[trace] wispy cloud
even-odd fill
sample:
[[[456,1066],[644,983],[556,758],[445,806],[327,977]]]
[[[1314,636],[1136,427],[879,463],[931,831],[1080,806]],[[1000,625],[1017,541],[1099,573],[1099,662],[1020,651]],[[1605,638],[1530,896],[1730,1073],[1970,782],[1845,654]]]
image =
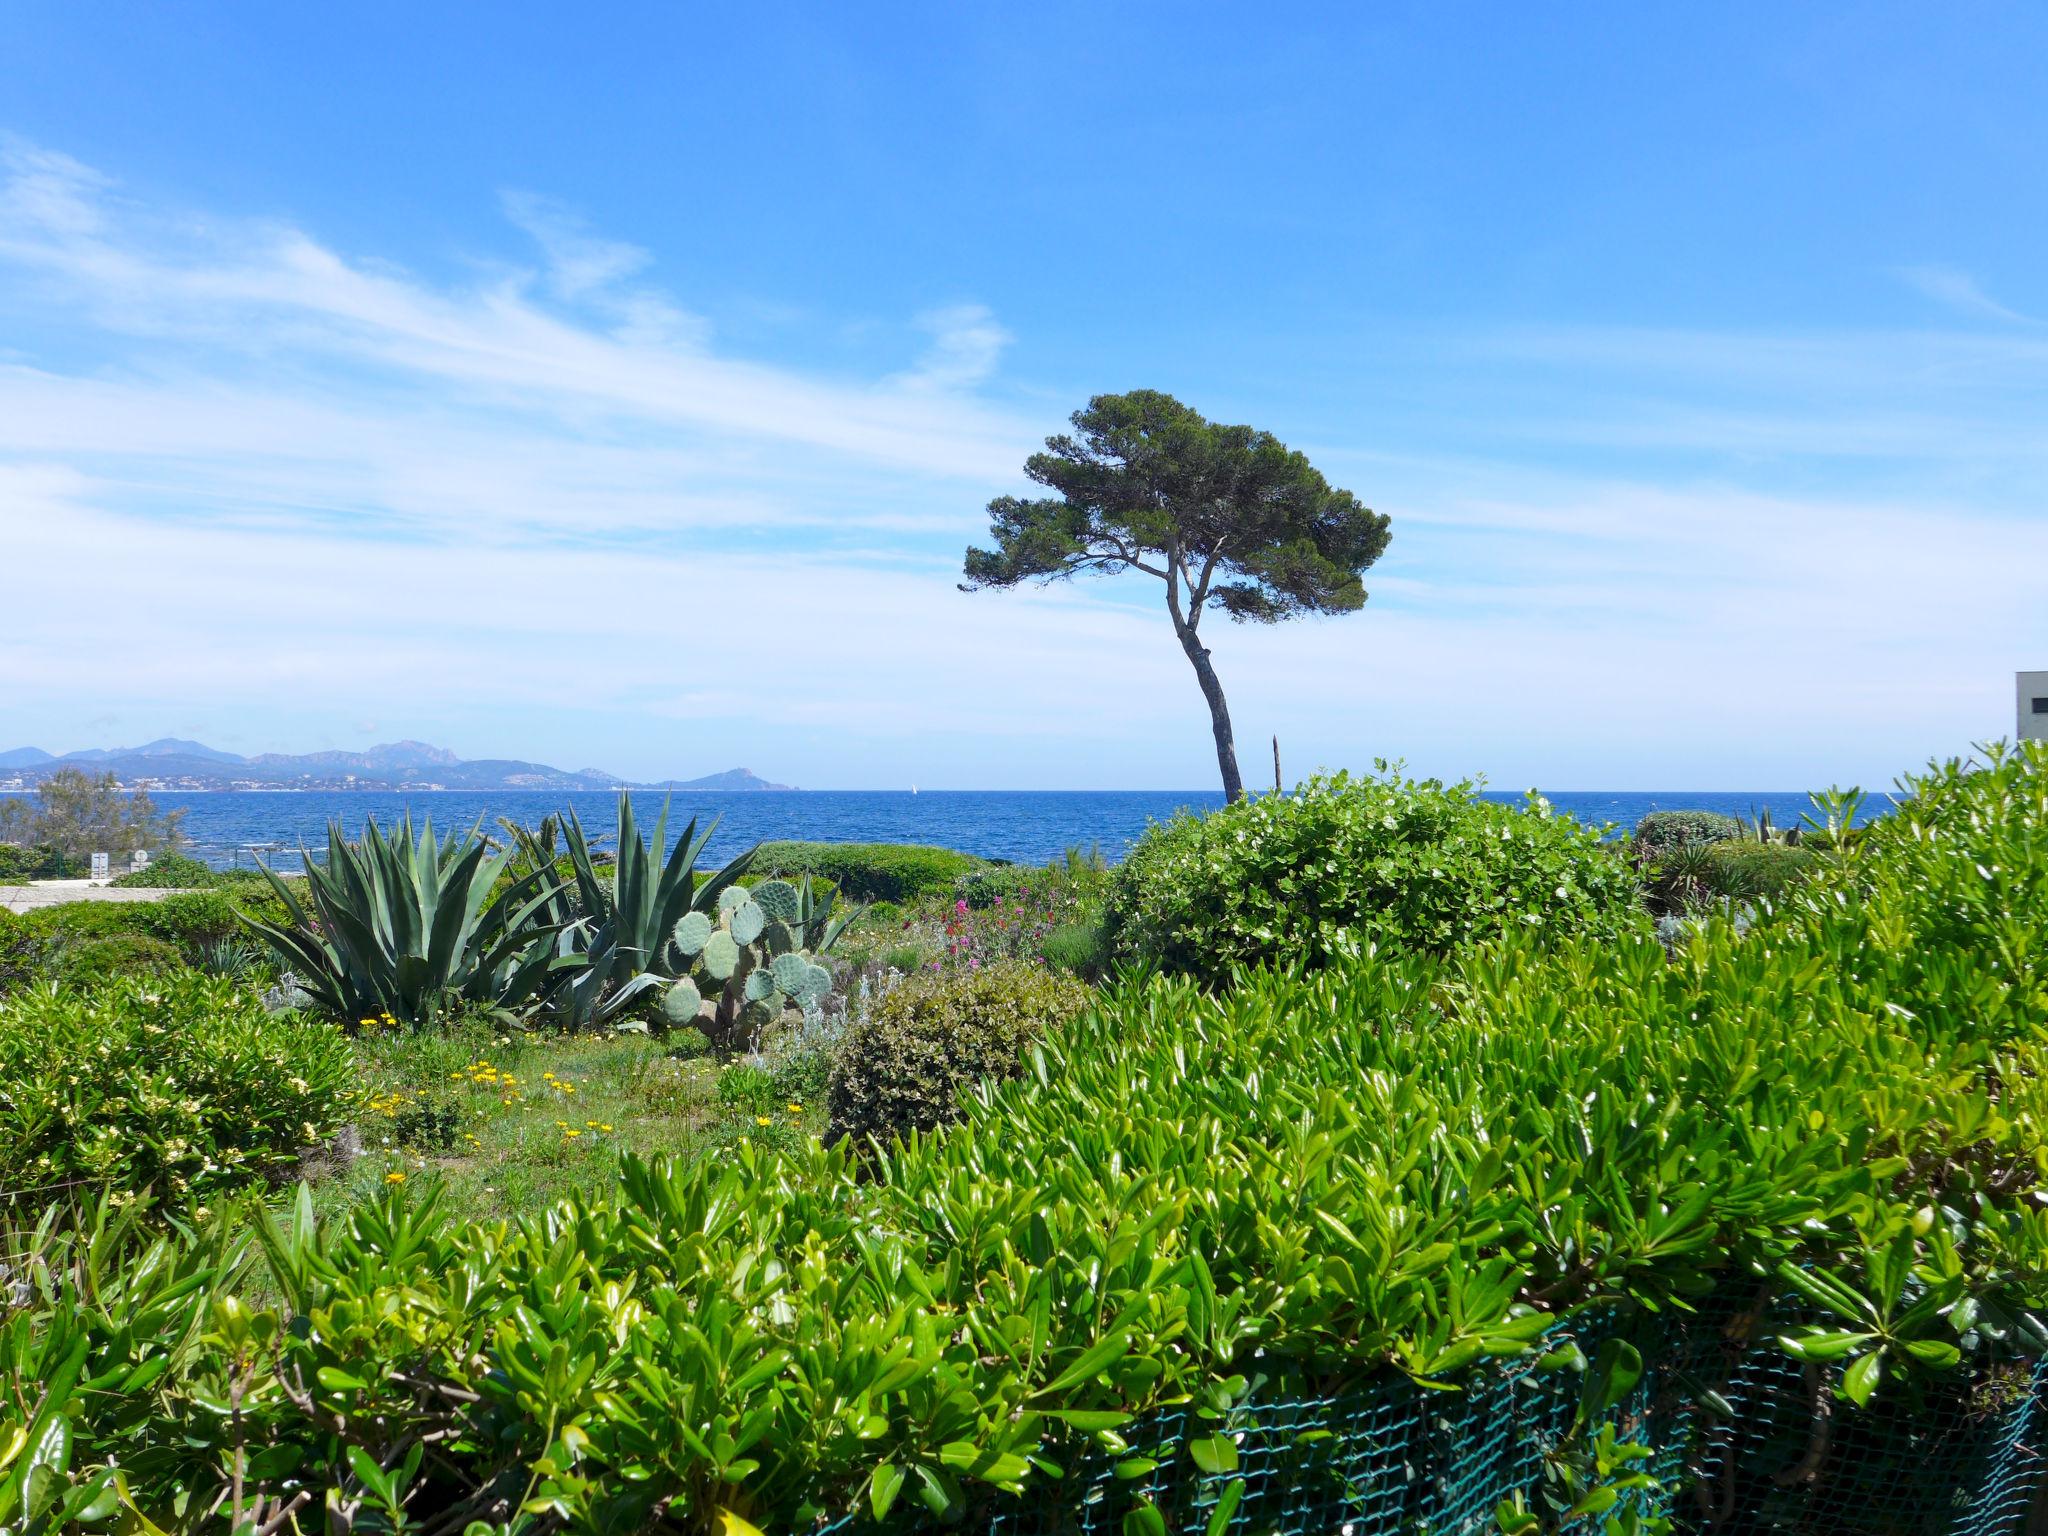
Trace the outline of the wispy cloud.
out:
[[[977,385],[994,373],[1004,348],[1014,339],[985,305],[961,304],[930,311],[918,317],[917,326],[931,334],[932,342],[913,370],[898,377],[898,382],[912,391],[952,391]]]
[[[634,249],[593,236],[559,207],[531,197],[514,198],[509,207],[542,246],[551,292],[592,306],[592,318],[541,307],[532,297],[532,274],[516,273],[466,289],[438,289],[395,269],[348,258],[289,225],[193,220],[117,201],[106,178],[62,156],[13,143],[0,152],[0,259],[40,278],[48,297],[84,306],[100,326],[145,340],[177,340],[274,370],[280,353],[360,364],[473,404],[520,407],[587,429],[594,419],[619,428],[698,432],[768,444],[788,444],[933,475],[982,478],[1006,472],[1029,433],[1002,413],[946,387],[985,377],[999,346],[1000,329],[984,312],[940,321],[934,352],[912,373],[861,386],[727,356],[704,344],[702,329],[648,289],[622,294],[618,284],[642,266]]]
[[[1905,282],[1936,302],[1963,314],[2021,324],[2036,324],[2034,320],[1996,301],[1986,293],[1972,275],[1960,269],[1944,265],[1916,265],[1899,269],[1899,275]]]
[[[63,155],[14,141],[0,157],[0,531],[19,570],[92,577],[14,581],[0,641],[0,714],[25,741],[114,707],[144,734],[236,732],[256,747],[304,748],[372,729],[649,776],[746,762],[809,783],[1204,784],[1212,773],[1199,697],[1143,586],[965,596],[954,589],[959,549],[1059,412],[1000,403],[1009,328],[971,301],[908,317],[902,355],[862,376],[741,355],[640,250],[537,194],[507,195],[510,250],[468,254],[470,279],[438,282],[292,225],[152,204]],[[1677,763],[1711,783],[1798,783],[1814,761],[1894,768],[2009,727],[2006,672],[2048,641],[2039,407],[2048,397],[2048,336],[2014,325],[1829,334],[1537,326],[1423,336],[1380,355],[1386,409],[1337,418],[1305,449],[1395,519],[1396,538],[1362,617],[1211,635],[1245,741],[1280,733],[1290,765],[1356,765],[1384,753],[1431,770],[1548,778],[1596,761],[1610,784],[1670,784]],[[843,317],[817,318],[822,355]]]

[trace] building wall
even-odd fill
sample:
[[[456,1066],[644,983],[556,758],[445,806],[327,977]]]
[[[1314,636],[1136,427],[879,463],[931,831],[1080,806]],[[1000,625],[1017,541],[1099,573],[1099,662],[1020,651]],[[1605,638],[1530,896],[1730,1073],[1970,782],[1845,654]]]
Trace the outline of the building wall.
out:
[[[2048,671],[2027,671],[2017,673],[2018,736],[2022,739],[2048,740]]]

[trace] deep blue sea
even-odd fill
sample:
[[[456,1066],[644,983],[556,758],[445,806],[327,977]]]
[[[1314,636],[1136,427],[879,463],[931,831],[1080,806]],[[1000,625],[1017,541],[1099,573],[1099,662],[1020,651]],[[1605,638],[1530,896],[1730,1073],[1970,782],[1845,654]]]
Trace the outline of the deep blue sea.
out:
[[[1206,810],[1221,804],[1221,791],[775,791],[678,793],[670,803],[670,840],[692,816],[718,822],[707,857],[728,858],[758,840],[781,838],[928,843],[1018,862],[1046,862],[1073,846],[1097,845],[1112,862],[1154,821],[1183,808]],[[321,847],[329,818],[338,818],[352,835],[371,816],[388,828],[410,810],[416,820],[431,817],[438,829],[467,828],[480,819],[491,829],[502,816],[531,826],[548,813],[573,807],[592,836],[611,832],[616,797],[609,792],[224,792],[154,794],[159,808],[185,810],[183,826],[195,854],[218,866],[250,861],[247,844],[277,844],[270,858],[279,870],[297,869],[299,844]],[[1794,826],[1811,804],[1804,791],[1558,791],[1545,793],[1554,806],[1586,821],[1629,830],[1643,814],[1656,809],[1701,808],[1749,817],[1765,807],[1778,826]],[[663,806],[661,792],[636,792],[635,809],[647,832]],[[1520,804],[1520,793],[1489,792],[1488,798]]]

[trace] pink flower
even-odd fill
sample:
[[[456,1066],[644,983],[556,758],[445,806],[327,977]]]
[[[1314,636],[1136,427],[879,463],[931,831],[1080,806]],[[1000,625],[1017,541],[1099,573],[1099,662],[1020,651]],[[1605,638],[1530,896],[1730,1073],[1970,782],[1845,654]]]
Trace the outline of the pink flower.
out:
[[[956,912],[964,916],[969,912],[969,904],[963,897],[956,902]]]

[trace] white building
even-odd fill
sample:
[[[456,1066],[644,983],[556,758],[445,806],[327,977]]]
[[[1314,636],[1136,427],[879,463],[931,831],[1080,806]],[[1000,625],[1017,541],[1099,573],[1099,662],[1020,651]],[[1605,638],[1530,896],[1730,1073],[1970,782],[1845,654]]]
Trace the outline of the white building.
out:
[[[2017,673],[2017,738],[2048,740],[2048,671],[2023,671]]]

